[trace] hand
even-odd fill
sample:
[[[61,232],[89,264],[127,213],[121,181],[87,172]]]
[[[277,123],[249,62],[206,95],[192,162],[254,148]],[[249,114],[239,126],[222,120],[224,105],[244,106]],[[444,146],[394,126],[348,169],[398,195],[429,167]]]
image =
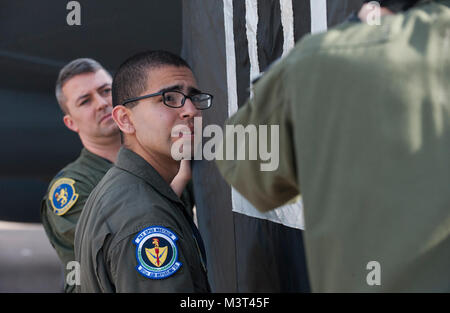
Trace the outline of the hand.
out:
[[[180,197],[187,184],[191,178],[192,174],[190,160],[182,160],[180,166],[179,171],[172,181],[170,185],[176,194]]]
[[[179,176],[181,178],[185,179],[186,183],[192,178],[191,163],[191,161],[189,160],[181,160],[180,167],[179,171],[175,178]]]

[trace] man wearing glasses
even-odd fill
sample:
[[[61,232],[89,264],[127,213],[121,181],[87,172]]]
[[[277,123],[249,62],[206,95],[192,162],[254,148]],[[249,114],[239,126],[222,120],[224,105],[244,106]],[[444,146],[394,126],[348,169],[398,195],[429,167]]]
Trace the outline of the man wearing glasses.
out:
[[[113,85],[113,118],[121,131],[123,146],[119,152],[115,166],[108,172],[91,194],[80,218],[75,237],[75,256],[81,267],[80,292],[206,292],[210,290],[206,273],[206,258],[201,236],[182,202],[169,185],[179,170],[180,161],[172,156],[172,146],[181,139],[188,144],[193,152],[194,133],[194,118],[201,118],[201,111],[211,106],[212,96],[200,91],[189,65],[180,57],[164,51],[148,51],[131,57],[121,65],[114,78]],[[173,128],[188,129],[173,135]]]

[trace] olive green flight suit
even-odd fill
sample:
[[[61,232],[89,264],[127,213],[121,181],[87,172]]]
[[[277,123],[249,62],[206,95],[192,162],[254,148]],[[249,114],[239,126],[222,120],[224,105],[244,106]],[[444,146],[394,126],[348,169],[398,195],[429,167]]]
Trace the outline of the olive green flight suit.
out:
[[[167,183],[152,166],[137,154],[125,148],[120,149],[115,166],[104,177],[92,192],[80,217],[75,236],[75,255],[81,266],[81,282],[78,291],[85,292],[210,292],[206,272],[206,264],[204,248],[200,235],[185,206]]]
[[[317,292],[450,291],[450,14],[450,0],[424,1],[406,12],[381,18],[381,26],[347,22],[325,33],[308,36],[296,45],[290,54],[272,67],[254,86],[252,99],[225,123],[232,125],[279,125],[279,167],[273,171],[261,171],[262,160],[218,160],[217,164],[225,179],[261,211],[267,211],[282,205],[301,192],[304,204],[306,256],[312,290]]]
[[[51,182],[48,190],[41,203],[41,217],[44,228],[51,243],[63,264],[66,278],[68,271],[66,267],[68,262],[75,260],[74,251],[74,238],[76,225],[84,205],[89,195],[92,190],[111,167],[111,162],[83,148],[79,157],[60,171]],[[73,188],[74,194],[78,195],[76,200],[72,204],[68,199],[63,211],[58,212],[58,205],[54,202],[52,207],[52,196],[56,198],[53,201],[56,201],[57,187],[67,179],[74,181],[72,188],[69,184],[64,187],[69,189]],[[65,280],[65,292],[73,292],[75,286],[69,286]]]

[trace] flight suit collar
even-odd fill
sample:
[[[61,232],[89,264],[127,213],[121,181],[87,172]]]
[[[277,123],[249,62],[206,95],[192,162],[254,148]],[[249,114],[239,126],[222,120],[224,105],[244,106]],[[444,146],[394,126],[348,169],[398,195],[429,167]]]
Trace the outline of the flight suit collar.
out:
[[[90,161],[97,164],[99,168],[106,167],[111,167],[112,163],[112,162],[102,157],[91,152],[85,148],[84,147],[81,151],[80,156],[81,157]]]
[[[140,156],[134,152],[122,146],[118,154],[115,166],[124,170],[136,176],[141,178],[163,195],[173,201],[183,205],[181,201],[170,186],[154,168],[144,159]]]

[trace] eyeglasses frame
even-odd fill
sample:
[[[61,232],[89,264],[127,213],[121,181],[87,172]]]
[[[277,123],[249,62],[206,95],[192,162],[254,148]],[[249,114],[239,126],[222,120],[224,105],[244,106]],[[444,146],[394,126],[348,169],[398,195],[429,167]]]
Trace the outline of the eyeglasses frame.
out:
[[[196,94],[192,96],[185,95],[183,92],[176,90],[164,90],[166,91],[162,91],[155,93],[146,95],[128,99],[123,102],[122,105],[124,106],[129,103],[152,97],[163,95],[163,103],[167,106],[171,108],[180,108],[184,106],[186,99],[186,98],[190,99],[192,103],[193,103],[197,110],[205,110],[211,108],[212,104],[212,101],[214,97],[211,94],[202,92]],[[176,107],[168,105],[165,101],[165,99],[164,94],[169,92],[176,92],[181,94],[185,97],[184,98],[181,103],[181,105]],[[200,109],[196,107],[192,99],[193,96],[194,96],[199,94],[205,94],[209,96],[210,96],[210,106],[206,108],[200,108]]]

